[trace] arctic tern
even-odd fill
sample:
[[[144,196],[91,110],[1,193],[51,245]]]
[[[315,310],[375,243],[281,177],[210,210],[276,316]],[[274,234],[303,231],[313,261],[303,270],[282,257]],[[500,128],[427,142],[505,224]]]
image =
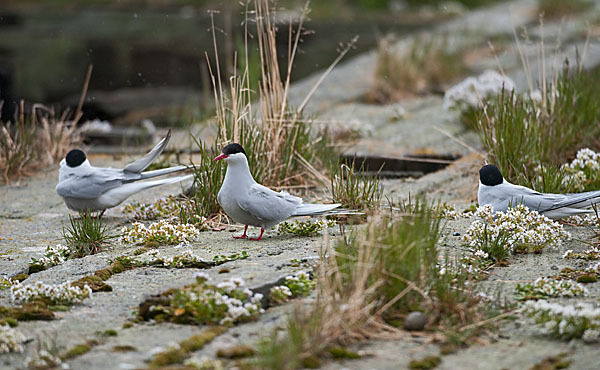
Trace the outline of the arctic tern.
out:
[[[303,203],[302,199],[283,191],[278,193],[256,182],[251,174],[245,152],[241,145],[233,143],[224,147],[221,154],[213,159],[213,161],[223,160],[227,162],[226,175],[217,197],[219,203],[229,217],[231,217],[234,221],[245,225],[244,234],[233,238],[247,239],[247,230],[249,225],[262,228],[259,238],[250,238],[250,240],[261,240],[264,231],[291,217],[300,216],[322,215],[338,207],[342,204],[313,204]]]
[[[183,165],[150,171],[143,172],[162,152],[167,145],[171,135],[170,130],[166,137],[161,140],[155,147],[142,158],[127,165],[122,169],[92,167],[84,152],[78,149],[72,149],[60,163],[59,180],[56,190],[58,195],[62,197],[67,207],[72,210],[82,212],[102,211],[102,215],[106,209],[116,206],[132,195],[144,190],[161,185],[180,182],[192,177],[192,175],[142,182],[138,181],[185,170],[189,167]]]
[[[505,211],[511,206],[522,204],[552,219],[558,219],[564,217],[585,213],[590,213],[594,211],[588,208],[600,202],[600,191],[593,191],[581,193],[559,194],[554,194],[540,193],[526,187],[512,184],[506,181],[499,170],[495,165],[489,164],[482,167],[479,172],[480,178],[478,193],[478,202],[480,206],[489,204],[493,207],[494,211]]]

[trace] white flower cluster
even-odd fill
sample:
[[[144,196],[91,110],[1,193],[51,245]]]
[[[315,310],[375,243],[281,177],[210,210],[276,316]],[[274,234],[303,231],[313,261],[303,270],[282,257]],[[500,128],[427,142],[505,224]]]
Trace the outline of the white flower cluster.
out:
[[[591,179],[588,177],[596,175],[600,169],[600,153],[597,153],[588,148],[584,148],[579,150],[574,160],[570,164],[565,164],[561,167],[568,175],[563,178],[563,184],[566,185],[570,184],[574,185],[577,190],[581,191],[585,189],[585,185]]]
[[[572,250],[568,250],[564,253],[562,257],[565,258],[577,259],[592,260],[596,260],[600,259],[600,248],[598,247],[593,247],[591,248],[582,252],[575,252]]]
[[[586,290],[583,284],[578,283],[570,280],[559,280],[547,278],[539,278],[528,288],[532,289],[533,295],[541,295],[547,297],[573,297],[586,295]]]
[[[515,88],[514,82],[509,78],[493,70],[487,70],[477,77],[469,77],[446,91],[444,97],[444,107],[447,109],[456,109],[463,110],[471,107],[475,108],[481,106],[482,99],[488,98],[501,93],[502,89],[509,92]]]
[[[311,236],[316,235],[327,229],[336,225],[335,220],[317,219],[315,220],[308,220],[304,221],[296,220],[295,219],[293,223],[289,222],[283,222],[278,225],[278,232],[298,235],[305,236]]]
[[[185,306],[198,310],[196,313],[201,316],[209,312],[223,312],[223,316],[219,321],[219,325],[232,324],[250,319],[265,311],[261,305],[263,295],[259,293],[255,293],[248,288],[244,280],[240,278],[232,278],[215,286],[209,285],[205,285],[203,281],[195,286],[193,290],[185,290],[179,293],[180,295],[176,300],[177,303],[186,302]],[[153,307],[152,310],[161,310],[161,307]],[[203,280],[203,275],[199,278]]]
[[[32,284],[16,284],[11,287],[11,298],[14,303],[24,303],[39,298],[50,301],[55,304],[64,304],[68,305],[81,302],[86,298],[91,297],[92,291],[90,287],[86,285],[82,288],[73,286],[68,282],[57,285],[44,284],[42,281],[38,281]]]
[[[293,295],[291,290],[286,286],[285,285],[281,285],[279,286],[275,286],[270,289],[269,296],[270,301],[277,304],[282,304],[286,302],[290,299],[291,299]]]
[[[455,220],[461,218],[469,218],[474,214],[470,211],[460,212],[457,210],[455,205],[446,203],[444,203],[440,205],[439,209],[441,217],[446,219]]]
[[[24,350],[24,344],[26,340],[25,336],[17,330],[12,328],[8,325],[0,325],[0,353],[6,353],[13,352],[22,353]]]
[[[201,370],[223,370],[224,368],[222,361],[215,359],[210,358],[206,356],[203,356],[199,358],[195,357],[192,357],[184,361],[184,365],[191,368]]]
[[[600,276],[600,262],[594,265],[590,266],[587,268],[585,270],[586,273],[595,274],[599,276]]]
[[[570,234],[563,229],[562,225],[549,219],[535,211],[530,210],[525,206],[521,205],[511,208],[505,212],[494,212],[490,204],[478,208],[474,215],[484,220],[476,220],[472,223],[463,237],[463,241],[476,251],[482,249],[490,240],[494,240],[498,238],[502,235],[506,238],[506,247],[512,251],[514,247],[519,245],[530,246],[537,250],[546,247],[556,247],[560,244],[561,240],[570,238]]]
[[[176,224],[167,220],[163,220],[153,223],[148,226],[138,222],[133,223],[131,228],[125,227],[121,230],[122,234],[121,241],[127,243],[141,243],[153,241],[164,244],[169,244],[171,245],[190,242],[194,240],[199,236],[200,232],[194,225],[188,224]]]
[[[68,364],[64,363],[59,356],[51,354],[46,349],[41,349],[35,358],[27,357],[25,361],[27,368],[32,369],[51,369],[60,368],[67,369],[69,368]]]
[[[543,300],[526,302],[524,306],[524,312],[535,319],[539,324],[543,324],[542,330],[544,333],[567,339],[580,337],[587,342],[596,342],[600,340],[600,309],[588,303],[579,303],[568,305],[553,303]]]
[[[169,257],[159,258],[162,262],[165,267],[184,268],[186,265],[200,263],[204,262],[200,257],[194,254],[189,250],[185,250],[181,255],[177,255]]]
[[[35,264],[40,265],[47,268],[61,264],[65,262],[70,256],[71,252],[70,248],[66,246],[61,244],[57,244],[56,246],[47,246],[44,254],[39,260],[32,258],[31,264]]]
[[[587,214],[575,215],[567,217],[561,219],[564,223],[580,226],[594,226],[598,225],[598,219],[596,215],[595,214],[591,214]]]

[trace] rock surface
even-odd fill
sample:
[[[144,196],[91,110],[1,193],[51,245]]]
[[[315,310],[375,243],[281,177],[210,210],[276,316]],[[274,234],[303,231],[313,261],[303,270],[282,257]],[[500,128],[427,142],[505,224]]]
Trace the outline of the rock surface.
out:
[[[246,252],[249,257],[206,270],[147,267],[133,269],[113,276],[106,282],[113,287],[112,292],[99,292],[70,311],[57,313],[60,319],[48,322],[23,322],[18,327],[31,341],[25,354],[0,355],[0,367],[22,367],[26,356],[34,357],[40,347],[55,345],[59,348],[70,348],[109,329],[117,330],[119,335],[105,338],[87,353],[68,361],[72,369],[87,369],[143,368],[153,353],[200,332],[202,327],[155,322],[137,323],[125,330],[122,325],[134,317],[133,312],[145,298],[193,282],[195,272],[204,271],[217,283],[233,276],[244,278],[253,289],[267,286],[296,271],[309,269],[318,258],[321,247],[321,237],[295,237],[269,232],[261,243],[231,239],[232,232],[241,232],[240,226],[227,226],[225,232],[205,231],[188,247],[160,247],[161,254],[176,255],[187,249],[209,261],[216,255]],[[453,203],[461,210],[476,202],[477,172],[483,161],[477,136],[462,127],[455,112],[444,112],[440,96],[417,97],[389,105],[366,104],[362,98],[373,84],[376,54],[372,52],[346,62],[328,76],[305,111],[326,123],[337,124],[362,131],[364,135],[348,152],[399,156],[417,152],[440,154],[458,154],[463,157],[444,169],[417,179],[387,179],[383,181],[388,196],[393,199],[406,199],[411,195],[425,193],[431,198]],[[26,271],[31,257],[39,258],[46,245],[60,242],[69,212],[54,191],[57,175],[56,166],[18,183],[0,188],[0,276],[12,276]],[[486,341],[443,357],[439,369],[477,368],[481,369],[530,368],[544,359],[565,351],[573,369],[595,369],[600,360],[598,345],[586,345],[582,341],[562,342],[541,337],[528,319],[520,316],[515,321],[498,321],[499,328]],[[488,279],[479,284],[485,291],[513,303],[516,284],[556,274],[556,266],[582,268],[581,262],[560,258],[566,249],[583,250],[588,246],[578,241],[591,238],[591,233],[584,228],[565,226],[574,236],[558,249],[512,257],[509,266],[493,268]],[[535,1],[513,1],[469,13],[464,17],[438,26],[432,34],[456,32],[456,40],[467,40],[481,47],[491,37],[512,35],[513,28],[536,23]],[[330,361],[323,364],[326,369],[360,368],[371,369],[391,369],[406,368],[411,360],[439,354],[439,346],[427,337],[407,335],[402,339],[387,341],[373,341],[354,345],[353,349],[370,355],[357,360]],[[233,327],[193,355],[214,357],[217,349],[240,344],[254,345],[259,338],[280,325],[295,305],[309,304],[310,298],[270,309],[256,321]],[[115,241],[109,249],[97,255],[69,261],[31,276],[24,282],[60,283],[78,279],[108,265],[107,259],[130,253],[139,247]],[[441,247],[444,252],[455,254],[467,251],[455,233],[463,234],[472,220],[462,218],[445,222]],[[507,47],[499,57],[508,74],[516,79],[521,88],[526,85],[516,49]],[[180,190],[176,185],[154,189],[133,197],[128,201],[149,201]],[[292,102],[297,106],[319,77],[313,76],[292,87]],[[130,222],[118,207],[107,212],[106,222],[114,232]],[[130,158],[95,155],[90,157],[93,164],[120,166]],[[561,302],[596,301],[600,296],[600,283],[587,284],[589,294],[586,298],[556,300]],[[485,56],[473,62],[474,70],[482,70],[494,65],[494,56]],[[586,14],[565,21],[566,28],[574,30],[591,15]],[[0,290],[0,305],[11,305],[9,290]],[[581,39],[571,35],[569,45],[580,45]],[[115,352],[116,346],[131,346],[131,351]],[[592,45],[590,55],[595,58],[596,46]],[[228,268],[228,273],[220,273],[221,268]],[[556,27],[557,21],[545,27]]]

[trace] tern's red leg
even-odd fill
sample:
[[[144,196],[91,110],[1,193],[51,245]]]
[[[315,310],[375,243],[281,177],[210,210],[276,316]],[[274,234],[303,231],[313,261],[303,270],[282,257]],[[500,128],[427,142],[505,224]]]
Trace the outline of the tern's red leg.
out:
[[[233,238],[238,239],[247,239],[248,237],[246,233],[247,231],[248,225],[245,225],[245,227],[243,235],[239,236],[233,236]]]
[[[107,209],[103,209],[99,216],[98,217],[98,218],[102,218],[102,217],[104,214],[106,210]]]
[[[262,237],[264,232],[264,228],[261,227],[261,232],[258,238],[249,238],[249,240],[256,241],[260,241]]]

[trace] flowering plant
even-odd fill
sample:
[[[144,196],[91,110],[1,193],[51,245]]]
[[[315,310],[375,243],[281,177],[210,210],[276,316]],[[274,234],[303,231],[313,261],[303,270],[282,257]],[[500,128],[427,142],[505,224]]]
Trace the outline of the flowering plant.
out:
[[[590,190],[594,189],[595,190],[600,182],[600,153],[597,153],[588,148],[583,148],[578,151],[574,160],[570,163],[562,165],[561,168],[567,175],[563,178],[563,185],[567,186],[571,185],[578,191]]]
[[[563,339],[581,338],[588,342],[596,342],[600,340],[600,309],[588,303],[578,303],[571,305],[567,305],[549,302],[544,300],[526,302],[524,306],[524,312],[534,319],[539,324],[543,324],[542,331],[546,334]]]
[[[477,77],[469,77],[446,91],[444,97],[444,107],[447,109],[453,109],[464,110],[470,108],[480,107],[482,100],[501,93],[503,89],[507,91],[514,90],[515,86],[514,82],[509,78],[498,73],[492,70],[487,70]]]
[[[22,353],[24,350],[24,344],[26,340],[25,336],[17,330],[12,328],[8,325],[0,325],[0,353],[6,353],[13,352]]]
[[[593,247],[589,249],[582,252],[575,252],[572,250],[568,250],[563,254],[562,258],[573,259],[596,260],[600,259],[600,248],[596,247]]]
[[[539,299],[549,297],[573,297],[586,295],[586,289],[582,284],[574,282],[570,280],[559,280],[547,278],[537,278],[533,284],[529,283],[523,284],[517,284],[516,289],[517,296],[519,300]]]
[[[161,316],[171,321],[184,323],[209,324],[233,324],[253,319],[263,312],[261,305],[262,294],[252,292],[247,286],[244,280],[240,278],[234,278],[215,285],[206,283],[210,280],[207,274],[197,274],[196,283],[173,292],[168,295],[169,303],[164,305],[156,305],[150,308],[154,317]]]
[[[309,274],[303,271],[300,271],[293,275],[287,276],[283,285],[272,287],[269,294],[269,300],[275,304],[281,304],[287,302],[289,299],[308,295],[310,291],[314,289],[316,285]]]
[[[463,237],[463,241],[469,246],[474,255],[477,254],[481,257],[487,255],[486,259],[498,262],[511,253],[522,252],[539,252],[546,247],[557,247],[563,239],[567,239],[571,236],[560,224],[551,220],[535,211],[529,209],[523,205],[518,205],[503,212],[494,212],[491,205],[485,205],[478,208],[474,215],[483,220],[476,220],[472,223]]]
[[[29,273],[37,272],[48,268],[54,266],[64,263],[71,255],[71,251],[69,247],[61,244],[58,244],[54,246],[48,246],[46,247],[44,255],[39,259],[32,258],[32,260],[29,264]]]
[[[15,284],[10,289],[12,301],[16,303],[23,303],[38,300],[42,300],[51,305],[70,305],[81,302],[85,299],[91,296],[92,292],[91,288],[87,285],[80,287],[73,286],[68,282],[57,285],[49,285],[38,281],[32,284]]]
[[[167,244],[172,245],[191,242],[197,238],[200,232],[194,225],[188,224],[176,224],[167,220],[163,220],[153,223],[148,226],[138,222],[133,223],[132,228],[124,227],[123,226],[121,240],[126,243],[150,243],[155,242],[161,244]]]

